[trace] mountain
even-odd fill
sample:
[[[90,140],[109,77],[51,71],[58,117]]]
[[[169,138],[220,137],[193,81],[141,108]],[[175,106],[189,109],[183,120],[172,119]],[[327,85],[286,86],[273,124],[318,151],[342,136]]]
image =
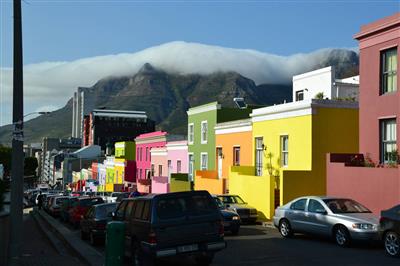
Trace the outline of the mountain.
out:
[[[234,107],[233,97],[244,97],[248,104],[259,105],[272,105],[292,100],[292,89],[291,84],[257,84],[252,80],[236,72],[215,72],[211,74],[182,74],[165,71],[146,62],[134,76],[110,77],[99,80],[95,85],[83,89],[94,99],[96,108],[131,110],[141,110],[146,111],[149,117],[156,121],[157,128],[173,133],[185,134],[187,128],[186,123],[187,119],[186,110],[190,107],[213,101],[219,101],[223,106]],[[70,99],[65,106],[49,115],[41,116],[24,123],[25,143],[40,142],[43,137],[67,137],[71,135],[72,115],[72,102]],[[358,54],[346,50],[332,51],[327,59],[320,62],[314,69],[331,65],[335,67],[338,79],[353,75],[358,68]],[[12,126],[8,125],[0,128],[0,143],[6,144],[10,143]],[[280,70],[272,69],[274,73]],[[302,72],[312,70],[308,69]]]

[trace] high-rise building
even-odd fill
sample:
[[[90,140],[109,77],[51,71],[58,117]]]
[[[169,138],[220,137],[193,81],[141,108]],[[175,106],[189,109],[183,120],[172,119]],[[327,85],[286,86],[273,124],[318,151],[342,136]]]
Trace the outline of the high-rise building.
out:
[[[82,87],[78,87],[77,91],[74,92],[73,101],[72,124],[72,138],[80,138],[82,137],[84,117],[88,115],[95,107],[94,102],[94,98],[89,96],[89,88]]]

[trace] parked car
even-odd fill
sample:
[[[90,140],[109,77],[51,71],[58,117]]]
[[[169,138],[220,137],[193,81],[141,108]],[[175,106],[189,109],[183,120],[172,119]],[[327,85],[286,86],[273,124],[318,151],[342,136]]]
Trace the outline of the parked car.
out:
[[[108,222],[112,220],[112,213],[116,211],[117,203],[105,203],[101,204],[98,204],[91,207],[89,209],[86,213],[81,219],[80,223],[81,231],[81,239],[88,239],[89,237],[91,245],[96,245],[100,239],[104,241],[106,233],[106,226]]]
[[[380,226],[383,233],[383,240],[385,248],[387,254],[394,257],[400,257],[400,204],[387,210],[381,211]]]
[[[167,258],[173,256],[180,256],[191,255],[200,263],[207,265],[212,262],[215,252],[225,249],[226,245],[224,238],[224,230],[220,212],[210,194],[206,191],[189,191],[185,192],[168,193],[125,199],[119,204],[114,215],[114,219],[124,221],[126,225],[126,238],[128,242],[126,246],[129,250],[135,265],[150,264],[154,263],[158,258]]]
[[[67,197],[69,198],[62,202],[60,212],[60,216],[61,220],[65,222],[69,222],[69,211],[72,207],[73,206],[75,201],[78,201],[78,197],[72,196],[71,197]]]
[[[124,199],[129,198],[130,192],[122,192],[124,193],[120,193],[118,196],[117,195],[116,202],[120,202]]]
[[[217,197],[213,197],[216,203],[220,210],[223,220],[224,230],[225,232],[230,231],[233,235],[237,235],[239,231],[241,222],[240,217],[235,211],[227,209],[220,199]]]
[[[72,206],[69,210],[69,221],[74,227],[78,227],[80,223],[81,218],[88,210],[91,206],[98,204],[104,203],[103,199],[100,197],[78,197],[77,201],[73,201]]]
[[[56,194],[47,194],[45,198],[44,196],[43,209],[48,213],[50,213],[50,207],[54,198],[60,195]]]
[[[222,201],[226,208],[234,211],[239,215],[242,222],[255,223],[258,218],[258,214],[257,209],[253,207],[248,205],[240,196],[236,195],[229,195],[225,194],[223,195],[217,195],[218,198]]]
[[[55,196],[50,200],[49,207],[49,214],[50,214],[55,217],[61,216],[60,215],[61,207],[64,201],[68,200],[69,197],[65,196]]]
[[[359,203],[351,199],[330,197],[322,197],[311,196],[298,198],[275,210],[274,224],[279,230],[283,237],[290,237],[295,233],[307,233],[325,236],[329,237],[333,237],[336,242],[339,246],[349,246],[352,240],[378,240],[380,235],[378,218],[374,215],[365,207]]]

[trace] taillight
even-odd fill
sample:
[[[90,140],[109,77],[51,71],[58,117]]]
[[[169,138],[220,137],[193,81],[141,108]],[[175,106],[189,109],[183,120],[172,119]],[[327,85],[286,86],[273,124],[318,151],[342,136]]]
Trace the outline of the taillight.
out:
[[[218,223],[217,221],[219,227],[218,228],[219,236],[222,237],[224,236],[224,227],[223,222],[221,219]]]
[[[156,245],[154,244],[157,244],[157,240],[156,235],[154,231],[150,231],[148,238],[148,243]]]

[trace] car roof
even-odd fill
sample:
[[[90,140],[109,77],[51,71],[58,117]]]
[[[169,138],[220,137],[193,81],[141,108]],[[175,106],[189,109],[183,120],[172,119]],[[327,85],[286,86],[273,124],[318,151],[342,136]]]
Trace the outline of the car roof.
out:
[[[100,207],[112,205],[118,205],[118,202],[110,202],[108,203],[103,203],[94,205],[94,207],[97,207],[95,208]]]
[[[197,195],[206,194],[210,195],[208,191],[202,190],[199,190],[195,191],[185,191],[168,193],[158,194],[149,194],[142,196],[131,198],[124,199],[121,201],[130,201],[140,199],[150,200],[154,198],[167,198],[177,196],[177,197],[187,195]]]

